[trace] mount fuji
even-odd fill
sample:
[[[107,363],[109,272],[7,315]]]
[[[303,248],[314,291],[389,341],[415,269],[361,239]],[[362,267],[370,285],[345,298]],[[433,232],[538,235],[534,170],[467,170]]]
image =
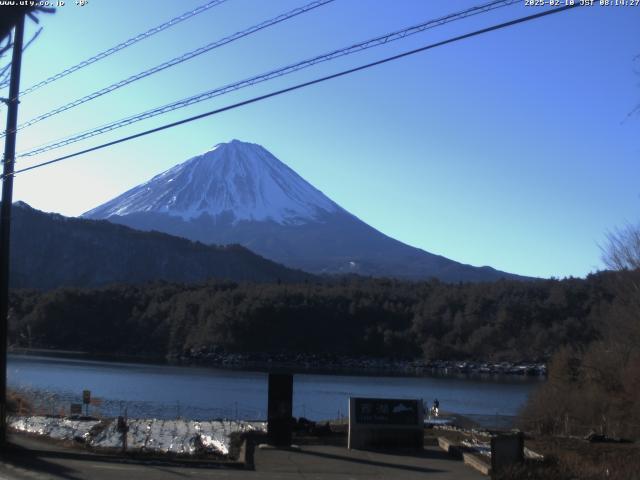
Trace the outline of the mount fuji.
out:
[[[345,210],[314,187],[260,145],[234,140],[216,145],[212,150],[183,162],[84,214],[85,218],[106,220],[141,230],[155,230],[210,244],[240,244],[269,259],[313,273],[352,273],[370,276],[388,276],[416,280],[434,277],[446,281],[490,281],[502,278],[522,278],[487,267],[476,267],[459,263],[404,244],[376,230]]]

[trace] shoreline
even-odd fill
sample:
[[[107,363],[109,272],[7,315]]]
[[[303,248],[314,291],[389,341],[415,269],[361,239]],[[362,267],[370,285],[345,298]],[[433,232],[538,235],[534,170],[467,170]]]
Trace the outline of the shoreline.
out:
[[[546,378],[547,372],[546,363],[529,361],[513,362],[467,361],[445,360],[426,361],[421,359],[406,359],[340,355],[336,354],[276,354],[254,353],[228,353],[204,349],[192,349],[182,355],[173,357],[170,361],[179,364],[235,369],[253,369],[291,373],[316,373],[323,374],[344,373],[368,375],[373,374],[397,375],[401,376],[464,375],[487,377],[496,376],[516,376]]]
[[[203,348],[190,350],[182,354],[164,357],[158,356],[119,354],[107,354],[78,351],[37,348],[13,348],[8,349],[9,354],[20,356],[35,357],[42,356],[85,360],[123,362],[177,366],[209,367],[230,370],[251,370],[263,372],[314,374],[329,374],[416,376],[441,376],[460,375],[484,378],[506,376],[513,377],[546,378],[547,368],[545,363],[532,361],[512,362],[437,360],[405,359],[327,354],[300,354],[236,353],[229,353]]]

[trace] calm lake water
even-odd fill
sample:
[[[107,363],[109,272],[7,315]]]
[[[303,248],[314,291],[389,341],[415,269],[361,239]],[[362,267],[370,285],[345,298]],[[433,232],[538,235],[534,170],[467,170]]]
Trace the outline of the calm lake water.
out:
[[[267,373],[223,369],[96,361],[51,357],[8,355],[8,383],[11,388],[33,394],[38,398],[40,408],[55,413],[72,403],[80,403],[83,389],[91,390],[92,397],[101,399],[101,404],[90,407],[108,416],[123,414],[125,409],[130,417],[139,417],[207,419],[217,418],[266,419],[267,393]],[[294,415],[317,420],[336,418],[347,414],[349,396],[361,396],[407,398],[421,398],[430,403],[436,398],[440,400],[441,409],[475,417],[484,424],[491,423],[491,417],[516,415],[533,389],[544,381],[538,378],[513,376],[480,378],[431,376],[417,377],[298,374],[294,376]]]

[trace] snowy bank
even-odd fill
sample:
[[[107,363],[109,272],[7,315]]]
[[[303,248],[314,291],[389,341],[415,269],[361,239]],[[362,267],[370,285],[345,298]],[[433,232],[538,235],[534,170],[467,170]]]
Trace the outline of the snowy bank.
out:
[[[140,419],[128,419],[127,452],[138,453],[185,455],[190,456],[202,454],[229,455],[230,443],[230,436],[235,433],[254,432],[266,432],[266,422],[258,422],[222,420],[209,421]],[[113,419],[101,420],[83,420],[55,417],[32,416],[30,417],[9,417],[8,421],[9,427],[15,431],[39,435],[58,440],[69,440],[81,442],[94,449],[103,450],[122,449],[122,433],[117,430],[117,421]]]

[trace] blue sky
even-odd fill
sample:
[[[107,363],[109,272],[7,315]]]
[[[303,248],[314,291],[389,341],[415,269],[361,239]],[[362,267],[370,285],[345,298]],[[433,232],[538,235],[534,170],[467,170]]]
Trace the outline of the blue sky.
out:
[[[640,35],[640,7],[594,7],[576,9],[460,42],[84,156],[15,177],[15,198],[42,210],[77,216],[183,160],[233,138],[261,144],[344,208],[381,231],[404,242],[461,262],[541,277],[582,276],[602,268],[599,247],[607,230],[640,219],[640,116],[626,117],[640,99]],[[352,43],[484,2],[479,1],[339,0],[211,52],[19,132],[18,151]],[[230,0],[211,10],[22,98],[20,122],[173,57],[309,2],[302,0]],[[202,0],[89,1],[83,8],[70,1],[54,15],[42,18],[43,33],[24,55],[23,88],[206,1]],[[18,164],[17,168],[300,82],[523,15],[539,12],[541,7],[526,7],[524,3],[476,16],[159,117]]]

